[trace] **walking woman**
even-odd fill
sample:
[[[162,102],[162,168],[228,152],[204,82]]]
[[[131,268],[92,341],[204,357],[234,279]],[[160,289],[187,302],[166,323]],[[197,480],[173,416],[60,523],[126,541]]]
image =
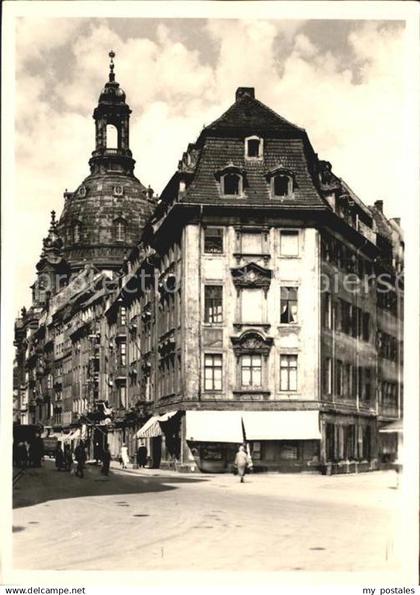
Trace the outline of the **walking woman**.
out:
[[[123,443],[121,450],[120,456],[121,456],[122,467],[123,469],[127,469],[127,464],[128,466],[129,460],[128,449],[126,443]]]

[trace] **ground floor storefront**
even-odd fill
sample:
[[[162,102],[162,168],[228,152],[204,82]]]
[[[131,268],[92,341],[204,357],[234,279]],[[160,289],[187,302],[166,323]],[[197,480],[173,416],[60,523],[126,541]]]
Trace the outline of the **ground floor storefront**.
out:
[[[127,446],[130,461],[133,465],[192,472],[215,473],[232,472],[236,453],[240,445],[244,445],[252,460],[254,471],[303,472],[321,473],[326,475],[377,470],[385,459],[395,459],[398,445],[391,434],[380,435],[379,430],[383,425],[374,415],[327,412],[316,409],[308,410],[245,411],[241,410],[192,410],[178,409],[151,416],[146,423],[113,425],[107,428],[96,428],[90,432],[93,456],[108,443],[112,459],[119,460],[122,446]]]

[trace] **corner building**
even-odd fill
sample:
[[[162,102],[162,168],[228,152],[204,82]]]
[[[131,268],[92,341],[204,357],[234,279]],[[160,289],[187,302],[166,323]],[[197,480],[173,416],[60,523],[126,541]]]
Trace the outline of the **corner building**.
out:
[[[148,440],[153,459],[182,468],[197,467],[203,471],[229,471],[238,443],[248,441],[255,467],[285,471],[311,470],[332,473],[371,470],[396,457],[396,442],[391,437],[387,443],[387,458],[381,450],[378,428],[402,417],[402,293],[403,239],[398,220],[387,221],[380,202],[368,208],[343,181],[334,175],[330,162],[320,161],[303,129],[296,127],[254,98],[254,88],[238,88],[235,103],[218,120],[203,129],[196,143],[189,145],[176,172],[164,190],[154,214],[146,227],[139,247],[131,254],[118,298],[130,312],[131,303],[139,313],[141,348],[138,382],[147,397],[152,417],[136,436]],[[390,290],[381,293],[377,275],[386,274]],[[359,288],[355,292],[349,289],[348,278]]]

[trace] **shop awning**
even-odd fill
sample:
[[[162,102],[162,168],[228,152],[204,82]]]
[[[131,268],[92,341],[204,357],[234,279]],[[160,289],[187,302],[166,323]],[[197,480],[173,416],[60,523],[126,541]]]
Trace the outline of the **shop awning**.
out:
[[[163,433],[159,422],[166,422],[178,412],[173,410],[173,412],[169,412],[160,416],[153,416],[140,428],[136,434],[137,438],[151,438],[161,436],[163,435]]]
[[[319,411],[245,411],[241,413],[244,425],[247,440],[297,440],[320,439],[321,435],[319,427]]]
[[[394,421],[379,429],[379,433],[402,433],[403,431],[403,422],[400,418],[399,420]]]
[[[191,441],[208,442],[242,443],[243,439],[241,417],[242,411],[186,411],[186,439]]]

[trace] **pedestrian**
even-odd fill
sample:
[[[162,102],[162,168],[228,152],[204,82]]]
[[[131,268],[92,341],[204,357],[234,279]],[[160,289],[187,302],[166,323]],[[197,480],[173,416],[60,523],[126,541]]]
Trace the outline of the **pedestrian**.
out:
[[[30,443],[29,450],[29,455],[30,461],[33,467],[41,467],[41,460],[44,454],[43,449],[43,442],[39,434],[37,433]]]
[[[61,442],[59,441],[56,446],[55,453],[55,466],[57,471],[62,471],[64,467],[64,454],[62,449]]]
[[[67,472],[71,472],[72,467],[73,463],[73,458],[70,445],[65,445],[64,448],[64,470]]]
[[[77,464],[75,475],[81,478],[85,477],[84,476],[84,465],[86,461],[86,453],[83,440],[82,442],[81,440],[79,444],[76,448],[75,451],[75,457]]]
[[[121,454],[120,452],[122,468],[125,469],[127,469],[127,464],[128,466],[129,460],[128,449],[126,443],[123,443],[121,449]]]
[[[147,448],[144,444],[140,444],[137,451],[137,464],[139,468],[141,467],[145,467],[147,462]]]
[[[24,469],[27,467],[28,461],[28,454],[26,444],[25,442],[19,442],[16,450],[17,464],[20,468]]]
[[[108,444],[106,444],[102,454],[102,466],[101,473],[107,476],[109,473],[111,457],[111,455]]]
[[[244,477],[247,467],[250,463],[250,459],[245,450],[244,446],[240,446],[236,454],[234,464],[237,469],[240,478],[240,482],[243,483],[244,481]]]

